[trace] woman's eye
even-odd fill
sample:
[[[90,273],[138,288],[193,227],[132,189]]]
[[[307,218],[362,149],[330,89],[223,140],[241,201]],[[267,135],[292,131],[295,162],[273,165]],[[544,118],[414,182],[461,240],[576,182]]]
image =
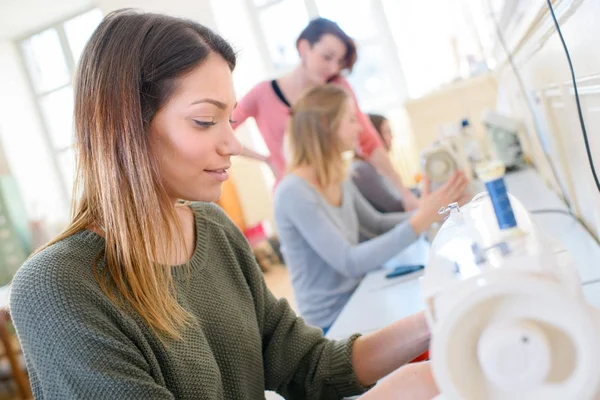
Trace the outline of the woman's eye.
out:
[[[229,123],[232,124],[238,123],[237,122],[237,121],[230,119],[229,118]]]
[[[217,123],[214,121],[209,121],[193,120],[194,124],[202,128],[208,128],[215,125]]]

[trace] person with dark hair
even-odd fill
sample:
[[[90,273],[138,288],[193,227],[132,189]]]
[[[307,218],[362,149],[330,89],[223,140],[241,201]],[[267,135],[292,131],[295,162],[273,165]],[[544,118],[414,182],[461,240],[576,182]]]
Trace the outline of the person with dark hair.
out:
[[[329,83],[334,83],[344,88],[350,93],[358,108],[356,97],[348,82],[340,75],[343,70],[351,71],[357,59],[357,50],[354,41],[334,22],[324,18],[318,18],[311,21],[298,37],[296,43],[301,62],[289,73],[276,79],[259,83],[241,99],[233,115],[234,129],[251,116],[255,119],[260,132],[270,153],[269,157],[261,155],[249,149],[245,148],[242,154],[269,164],[277,180],[280,181],[286,173],[286,159],[284,153],[284,135],[291,107],[306,90]],[[366,115],[359,111],[358,118],[362,129],[359,140],[359,153],[394,185],[403,196],[405,207],[409,210],[418,208],[418,200],[409,189],[404,186],[400,177],[395,170],[375,129]]]
[[[233,156],[242,153],[229,121],[236,102],[232,74],[237,59],[230,45],[213,31],[193,21],[126,10],[110,13],[95,31],[84,50],[75,81],[75,107],[74,118],[77,165],[74,216],[66,230],[30,258],[15,275],[11,289],[10,308],[36,399],[260,399],[270,389],[289,399],[336,399],[359,394],[391,372],[384,384],[369,391],[366,398],[431,398],[436,389],[428,364],[414,364],[397,369],[428,348],[430,334],[422,314],[405,318],[378,332],[341,341],[327,340],[319,329],[307,326],[284,300],[277,300],[269,291],[247,241],[232,221],[213,202],[219,198]]]
[[[381,174],[369,163],[364,158],[357,154],[351,166],[351,176],[354,183],[364,198],[377,210],[383,213],[400,212],[405,211],[403,197],[397,189],[386,177]],[[390,152],[393,138],[388,119],[378,114],[369,114],[369,119],[377,131],[380,136],[386,151]]]

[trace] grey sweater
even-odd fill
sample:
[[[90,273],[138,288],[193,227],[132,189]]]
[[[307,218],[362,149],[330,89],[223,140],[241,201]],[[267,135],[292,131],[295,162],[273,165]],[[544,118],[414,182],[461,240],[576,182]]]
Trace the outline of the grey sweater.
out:
[[[328,203],[314,187],[298,176],[290,174],[278,186],[275,196],[275,219],[285,261],[289,269],[299,311],[309,324],[323,328],[330,327],[365,274],[379,267],[418,238],[408,222],[410,213],[381,214],[370,205],[350,181],[343,182],[342,204],[337,208]],[[375,238],[359,244],[359,233]]]
[[[262,275],[242,234],[217,206],[209,204],[192,205],[196,215],[197,244],[190,264],[191,274],[187,274],[185,266],[172,267],[178,300],[198,321],[182,332],[183,340],[161,342],[141,317],[130,309],[118,309],[100,290],[92,272],[92,264],[105,246],[104,238],[89,231],[82,231],[46,249],[29,260],[19,271],[13,281],[11,300],[11,312],[24,353],[34,395],[38,399],[264,399],[264,390],[275,390],[289,399],[336,399],[361,393],[364,389],[358,383],[351,366],[351,349],[354,338],[339,343],[323,339],[321,331],[309,327],[293,313],[286,301],[275,299],[266,287]]]
[[[405,210],[402,198],[398,190],[368,162],[360,160],[355,160],[351,166],[351,175],[354,183],[358,189],[365,198],[374,208],[383,213],[396,212],[401,212]]]

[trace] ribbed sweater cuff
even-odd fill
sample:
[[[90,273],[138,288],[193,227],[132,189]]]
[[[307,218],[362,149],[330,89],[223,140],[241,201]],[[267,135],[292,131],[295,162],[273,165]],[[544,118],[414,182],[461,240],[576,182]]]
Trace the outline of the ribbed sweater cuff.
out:
[[[335,342],[332,351],[331,360],[330,383],[336,390],[340,398],[359,395],[367,391],[371,387],[365,387],[360,384],[354,372],[352,364],[352,350],[355,340],[361,336],[360,334],[355,334],[348,339],[343,341],[339,341]]]

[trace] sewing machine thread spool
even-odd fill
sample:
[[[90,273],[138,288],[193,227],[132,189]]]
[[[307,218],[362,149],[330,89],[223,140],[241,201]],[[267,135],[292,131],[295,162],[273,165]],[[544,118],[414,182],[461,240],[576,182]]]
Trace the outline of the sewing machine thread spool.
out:
[[[499,161],[491,161],[481,166],[477,169],[477,173],[480,179],[484,182],[492,203],[499,227],[503,231],[507,231],[517,227],[517,222],[508,195],[504,179],[504,175],[505,169],[503,164]]]

